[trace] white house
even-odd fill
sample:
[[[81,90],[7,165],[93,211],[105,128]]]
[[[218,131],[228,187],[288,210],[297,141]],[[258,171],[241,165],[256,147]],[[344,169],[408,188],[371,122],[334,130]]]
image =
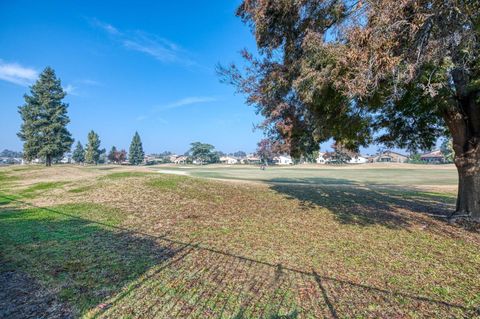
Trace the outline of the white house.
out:
[[[274,163],[278,165],[292,165],[293,163],[293,162],[290,156],[282,156],[282,155],[273,158]]]
[[[316,159],[316,163],[319,164],[325,164],[327,161],[325,157],[323,156],[327,153],[321,152],[319,152],[319,154],[317,158]]]
[[[224,156],[220,157],[220,162],[224,164],[232,165],[233,164],[237,164],[239,162],[236,158],[229,156]]]
[[[353,157],[347,162],[350,164],[363,164],[368,162],[368,159],[366,157],[359,155],[357,155]]]
[[[186,164],[187,158],[186,156],[179,156],[175,158],[172,162],[175,164]]]
[[[72,162],[72,158],[71,154],[65,154],[59,162],[63,164],[67,164]]]

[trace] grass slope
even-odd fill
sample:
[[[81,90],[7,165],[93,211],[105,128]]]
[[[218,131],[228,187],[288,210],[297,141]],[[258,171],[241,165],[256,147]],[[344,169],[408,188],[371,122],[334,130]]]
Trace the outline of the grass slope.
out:
[[[440,217],[451,209],[455,199],[450,192],[419,190],[403,185],[362,185],[354,178],[341,183],[336,182],[251,184],[228,183],[174,175],[163,175],[126,168],[98,169],[66,166],[25,170],[0,168],[0,274],[8,274],[7,278],[23,277],[35,282],[31,287],[48,287],[63,306],[62,314],[67,313],[74,317],[220,317],[224,318],[411,317],[473,317],[480,302],[479,234],[444,222]],[[14,297],[6,311],[21,310],[25,316],[41,317],[53,309],[29,306],[28,301]],[[286,174],[286,179],[305,179],[305,172],[300,170],[297,177],[291,168]],[[9,291],[26,281],[9,279]],[[339,169],[337,176],[358,174]],[[381,171],[381,179],[388,179],[388,172]]]

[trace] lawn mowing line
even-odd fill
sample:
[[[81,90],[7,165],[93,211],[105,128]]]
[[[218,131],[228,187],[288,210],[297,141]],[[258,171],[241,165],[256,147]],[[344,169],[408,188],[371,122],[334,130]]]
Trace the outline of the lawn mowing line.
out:
[[[194,277],[199,273],[204,273],[205,270],[207,274],[211,274],[207,271],[216,263],[213,262],[210,264],[207,263],[208,267],[206,267],[206,265],[199,269],[197,272],[190,276],[190,277]],[[167,310],[165,311],[170,311],[174,309],[174,308],[182,298],[178,297],[175,303]],[[164,303],[164,306],[170,302],[174,297],[175,299],[175,295],[172,295],[172,296],[168,301]],[[184,285],[181,291],[182,293],[186,290],[189,289],[185,287],[188,285]],[[176,313],[178,314],[181,310],[183,308],[180,308]],[[224,256],[220,258],[224,258],[228,258],[225,256]],[[215,260],[215,262],[218,262],[218,260]]]
[[[190,298],[189,298],[184,302],[187,304],[187,308],[190,303],[190,302],[194,297],[200,289],[200,287],[206,287],[206,285],[204,285],[200,284],[196,285],[194,290],[191,291]],[[202,283],[206,283],[209,278],[212,277],[212,274],[218,276],[218,272],[210,271],[209,271],[212,267],[215,264],[211,264],[208,269],[207,272],[207,277],[203,279]],[[182,317],[186,317],[191,314],[191,313],[194,309],[196,303],[190,307],[193,309],[186,315]],[[183,309],[183,307],[176,312],[175,316],[178,316]],[[228,258],[230,257],[224,256],[220,257],[221,258]],[[218,262],[218,260],[215,261]]]
[[[196,314],[198,309],[200,309],[196,306],[202,301],[202,297],[209,292],[207,291],[209,290],[203,290],[202,294],[199,296],[197,301],[194,305],[192,310],[188,315],[188,316]],[[225,272],[217,271],[211,280],[214,284],[221,274],[223,274],[222,279],[221,277],[220,282],[223,282],[223,280],[226,276],[228,272]],[[200,310],[200,313],[206,307],[210,299],[212,298],[207,296],[208,297],[203,304],[203,305]],[[235,267],[235,271],[238,267],[238,266],[242,261],[238,259],[234,259],[234,262],[238,263]],[[231,270],[233,267],[228,268]]]
[[[188,248],[183,254],[171,261],[163,265],[152,274],[144,278],[139,282],[136,283],[131,286],[117,297],[113,301],[110,306],[107,310],[112,309],[114,309],[114,306],[120,302],[122,300],[128,295],[140,287],[144,282],[165,269],[170,266],[180,261],[188,255],[193,249],[194,248]],[[177,250],[176,253],[178,253],[184,250],[184,249],[188,247],[185,244],[185,246]],[[95,314],[92,318],[97,318],[102,313],[97,313],[99,314]]]
[[[111,225],[103,222],[96,221],[57,211],[44,207],[36,206],[30,203],[6,196],[0,194],[0,198],[7,199],[16,202],[22,203],[28,206],[44,210],[76,219],[93,223],[107,227],[124,231],[131,234],[138,234],[167,241],[208,251],[219,254],[230,256],[244,260],[249,260],[256,263],[272,267],[276,267],[276,265],[268,262],[257,260],[244,256],[236,255],[212,248],[207,247],[196,244],[187,243],[162,236],[158,236],[118,226]],[[390,291],[380,288],[360,284],[349,281],[327,276],[322,276],[308,272],[288,267],[284,267],[285,270],[302,273],[313,277],[317,276],[323,280],[329,280],[370,290],[392,295],[396,295],[411,299],[422,300],[426,302],[441,304],[445,306],[461,309],[465,311],[473,309],[461,304],[450,303],[445,301],[433,299],[422,296],[417,296],[401,292]]]
[[[236,272],[239,267],[244,261],[236,259],[233,260],[236,262],[235,268],[231,267],[230,266],[226,272],[225,272],[223,277],[220,281],[221,286],[221,290],[214,295],[214,297],[211,297],[210,300],[214,300],[217,299],[213,305],[212,307],[209,307],[211,312],[214,312],[218,303],[221,299],[222,298],[222,294],[228,286],[228,282],[224,283],[225,278],[232,278],[228,275],[233,274],[234,276]],[[208,299],[206,304],[205,302],[205,306],[207,306],[208,301]],[[218,296],[219,298],[216,297]]]

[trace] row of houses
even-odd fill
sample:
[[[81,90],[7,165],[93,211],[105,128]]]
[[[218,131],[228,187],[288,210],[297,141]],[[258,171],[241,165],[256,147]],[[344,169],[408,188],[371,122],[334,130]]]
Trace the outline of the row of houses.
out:
[[[318,164],[329,164],[340,163],[354,164],[377,163],[405,163],[409,161],[409,156],[393,151],[386,151],[379,154],[373,155],[364,155],[358,154],[345,161],[340,161],[338,154],[334,152],[320,152],[315,161]],[[259,164],[262,162],[260,158],[254,154],[250,154],[245,157],[224,156],[220,157],[220,163],[229,165],[242,164]],[[438,150],[426,153],[421,155],[419,159],[423,162],[433,164],[438,163],[446,163],[446,159],[442,152]],[[273,158],[272,163],[278,165],[293,165],[294,163],[293,159],[287,155],[280,155]],[[188,160],[187,156],[170,155],[169,162],[176,164],[186,164]]]
[[[400,153],[392,151],[387,151],[374,155],[364,155],[358,154],[345,161],[341,161],[338,154],[334,152],[320,152],[315,161],[318,164],[329,164],[342,163],[353,164],[376,163],[404,163],[409,161],[409,157]],[[249,154],[244,157],[224,156],[220,157],[220,163],[229,165],[240,164],[262,164],[262,159],[254,154]],[[421,162],[432,164],[447,163],[446,157],[440,150],[436,150],[421,155],[419,158]],[[187,164],[189,160],[189,156],[179,155],[170,155],[165,158],[166,162],[177,164]],[[293,159],[287,155],[274,156],[272,163],[278,165],[294,165]],[[25,162],[22,158],[4,157],[0,157],[0,164],[6,165],[17,164],[24,164]],[[159,161],[159,158],[151,155],[145,155],[145,163],[155,163]],[[74,162],[70,154],[66,154],[59,162],[65,164]],[[44,163],[39,158],[31,162],[37,164]],[[199,164],[194,159],[193,164]],[[129,164],[126,160],[123,164]]]

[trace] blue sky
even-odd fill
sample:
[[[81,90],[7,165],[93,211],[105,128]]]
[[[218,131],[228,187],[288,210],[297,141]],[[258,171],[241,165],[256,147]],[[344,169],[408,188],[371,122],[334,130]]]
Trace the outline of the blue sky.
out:
[[[135,131],[139,130],[146,152],[172,151],[181,153],[187,150],[190,142],[201,141],[213,144],[220,150],[230,152],[238,150],[253,151],[262,135],[260,131],[252,132],[253,124],[260,121],[253,108],[245,106],[243,96],[234,94],[234,88],[219,82],[214,68],[217,63],[240,62],[239,50],[245,47],[254,50],[255,42],[249,30],[234,14],[238,1],[139,1],[133,2],[109,1],[0,1],[0,148],[20,150],[22,145],[16,136],[21,122],[16,108],[23,103],[23,95],[37,75],[46,66],[53,67],[69,94],[65,100],[69,103],[70,129],[75,139],[84,143],[89,130],[93,129],[99,133],[103,146],[109,149],[112,145],[127,148]]]
[[[233,87],[220,83],[214,68],[219,63],[242,62],[239,52],[243,47],[255,52],[254,38],[249,29],[233,14],[240,1],[211,0],[207,1],[32,1],[0,1],[0,149],[21,150],[22,144],[16,135],[20,126],[20,118],[17,111],[18,106],[23,104],[23,96],[41,71],[47,66],[53,67],[68,93],[69,113],[71,121],[69,128],[74,138],[85,144],[87,132],[92,129],[99,133],[103,147],[109,149],[112,145],[127,149],[135,130],[139,131],[146,153],[169,151],[184,153],[191,142],[200,141],[214,144],[219,151],[232,152],[239,150],[254,151],[258,140],[262,139],[262,132],[253,130],[253,126],[261,121],[252,107],[245,105],[243,96],[236,95]],[[377,147],[373,146],[362,150],[363,153],[374,153]],[[321,150],[329,149],[329,142],[322,145]]]

